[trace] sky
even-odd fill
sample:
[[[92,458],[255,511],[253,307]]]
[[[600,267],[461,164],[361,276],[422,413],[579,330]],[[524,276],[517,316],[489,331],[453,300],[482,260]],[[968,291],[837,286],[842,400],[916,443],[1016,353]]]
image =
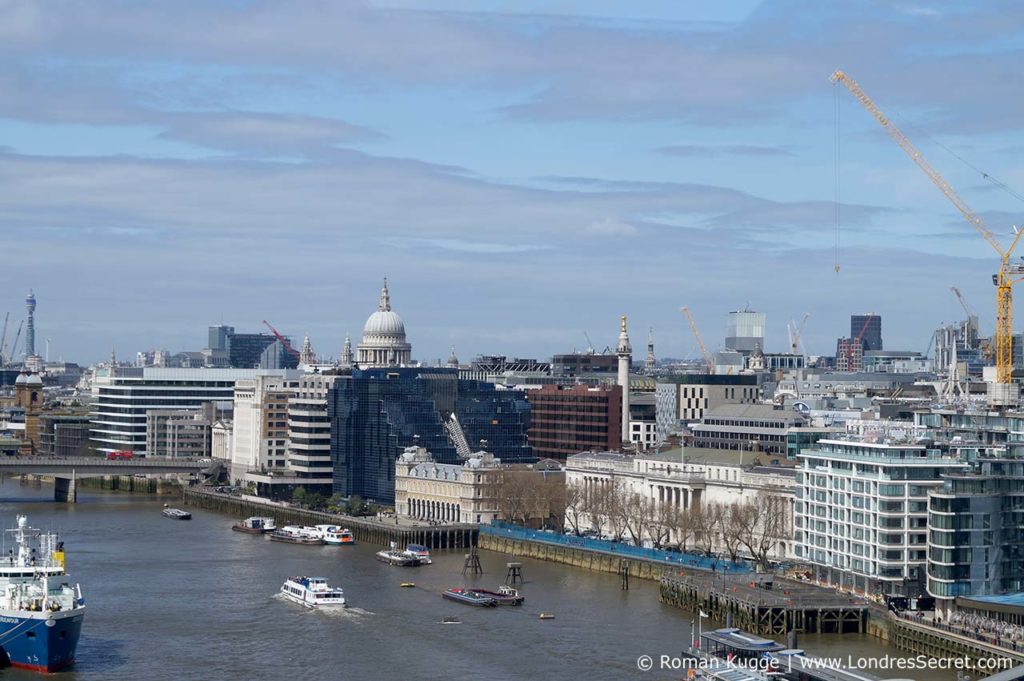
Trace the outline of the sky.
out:
[[[660,356],[697,358],[699,350],[679,307],[689,306],[710,350],[721,347],[729,311],[747,308],[767,313],[766,351],[788,349],[787,323],[809,314],[802,339],[809,354],[832,354],[853,313],[881,313],[886,349],[926,350],[933,328],[964,316],[949,287],[957,286],[981,319],[982,333],[993,333],[995,252],[849,93],[828,80],[836,68],[852,76],[1005,243],[1024,210],[1024,75],[1024,8],[1014,2],[817,1],[591,0],[308,0],[297,4],[264,0],[72,1],[0,0],[0,236],[4,251],[0,314],[10,311],[13,335],[30,286],[37,296],[37,352],[83,364],[151,349],[200,349],[211,323],[259,332],[265,319],[298,342],[307,332],[317,353],[336,358],[348,333],[356,344],[387,275],[394,304],[420,361],[488,354],[545,358],[556,352],[616,345],[619,314],[628,315],[635,354],[642,359],[650,327]]]

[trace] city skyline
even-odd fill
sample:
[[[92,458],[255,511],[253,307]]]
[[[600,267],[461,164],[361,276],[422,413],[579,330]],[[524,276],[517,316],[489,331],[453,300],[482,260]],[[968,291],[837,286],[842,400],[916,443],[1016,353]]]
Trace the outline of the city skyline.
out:
[[[855,77],[1002,238],[1019,219],[1019,203],[958,160],[945,147],[1015,189],[1024,185],[1013,155],[1024,143],[1015,117],[1020,14],[1012,3],[988,3],[981,8],[909,3],[832,6],[791,2],[647,3],[626,10],[615,3],[527,3],[397,0],[372,4],[324,3],[299,13],[271,4],[104,7],[9,2],[0,13],[10,70],[0,83],[0,170],[5,178],[0,221],[23,252],[9,264],[10,289],[0,303],[17,320],[30,286],[39,299],[37,340],[52,338],[51,356],[94,360],[159,347],[201,347],[206,326],[222,322],[256,332],[265,318],[295,339],[308,332],[318,353],[337,357],[346,334],[357,339],[386,273],[418,360],[444,359],[453,343],[464,361],[483,351],[539,357],[588,345],[614,346],[617,315],[628,313],[636,342],[653,326],[658,356],[699,356],[679,307],[690,306],[711,349],[721,344],[727,312],[748,306],[768,314],[767,349],[787,347],[785,323],[811,313],[803,336],[810,353],[831,355],[852,314],[874,310],[885,319],[885,347],[924,351],[935,326],[964,316],[948,287],[957,285],[980,316],[983,334],[994,330],[993,253],[847,92],[834,93],[827,76],[838,67]],[[834,274],[833,184],[835,103],[840,110],[842,209],[840,273]]]

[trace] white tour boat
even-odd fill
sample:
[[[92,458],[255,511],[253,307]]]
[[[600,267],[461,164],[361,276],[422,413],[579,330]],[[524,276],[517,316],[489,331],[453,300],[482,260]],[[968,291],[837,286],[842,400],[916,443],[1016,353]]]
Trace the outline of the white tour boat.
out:
[[[287,579],[281,587],[281,593],[289,600],[309,608],[330,607],[347,607],[343,589],[329,586],[325,577],[314,577],[298,576]]]
[[[317,525],[316,528],[321,539],[328,545],[351,545],[355,543],[354,536],[351,530],[345,529],[335,525]]]

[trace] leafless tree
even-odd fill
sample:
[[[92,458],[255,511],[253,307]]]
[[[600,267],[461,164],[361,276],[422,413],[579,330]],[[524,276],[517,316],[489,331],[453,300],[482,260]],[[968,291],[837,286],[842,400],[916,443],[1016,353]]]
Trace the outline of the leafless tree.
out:
[[[566,510],[566,492],[563,475],[543,474],[535,470],[506,468],[490,473],[486,490],[488,495],[495,500],[500,517],[510,522],[527,526],[534,524],[561,527]]]
[[[566,483],[564,492],[565,506],[564,516],[566,523],[576,536],[581,535],[581,526],[582,520],[588,513],[587,493],[583,484],[574,481]]]
[[[738,523],[739,504],[731,504],[727,506],[720,506],[720,511],[716,518],[716,526],[718,537],[729,559],[734,562],[739,558],[741,546]]]
[[[681,551],[687,551],[689,539],[695,536],[693,521],[693,510],[678,507],[673,509],[665,518],[666,524],[669,529],[669,540],[674,541]]]
[[[713,503],[706,503],[700,506],[693,507],[688,514],[691,529],[696,547],[709,557],[713,555],[719,523],[722,510],[720,505]]]
[[[615,481],[601,487],[594,496],[594,512],[596,517],[600,519],[600,525],[606,529],[613,539],[621,541],[627,530],[625,520],[626,492],[621,482]]]
[[[672,532],[679,524],[678,517],[681,510],[673,504],[664,502],[656,502],[651,499],[646,500],[653,508],[645,528],[645,532],[655,548],[660,549],[669,541]]]
[[[760,491],[754,498],[738,506],[735,511],[734,522],[738,529],[738,539],[758,564],[759,568],[766,570],[770,569],[770,554],[777,541],[788,538],[787,502],[784,498]]]

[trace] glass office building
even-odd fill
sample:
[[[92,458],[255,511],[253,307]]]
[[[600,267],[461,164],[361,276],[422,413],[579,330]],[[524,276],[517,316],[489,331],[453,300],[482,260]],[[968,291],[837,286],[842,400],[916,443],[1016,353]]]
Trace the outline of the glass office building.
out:
[[[534,461],[526,436],[529,423],[529,406],[522,392],[496,389],[493,384],[458,379],[457,370],[433,368],[396,368],[358,371],[335,382],[328,395],[328,413],[331,424],[331,454],[334,470],[333,491],[346,496],[357,495],[383,503],[393,503],[395,487],[395,461],[405,447],[417,444],[427,449],[438,463],[459,463],[460,459],[445,427],[452,414],[456,414],[467,442],[475,451],[485,439],[487,450],[506,463],[521,463]]]

